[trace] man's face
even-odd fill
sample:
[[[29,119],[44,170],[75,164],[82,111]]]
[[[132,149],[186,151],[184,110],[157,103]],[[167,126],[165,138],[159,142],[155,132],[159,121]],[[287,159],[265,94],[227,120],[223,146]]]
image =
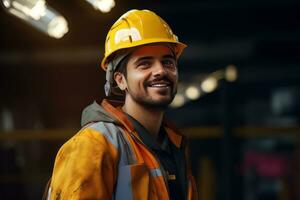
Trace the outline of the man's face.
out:
[[[150,45],[139,48],[132,53],[128,61],[127,66],[126,86],[127,90],[126,94],[126,98],[130,98],[134,101],[144,106],[153,107],[166,108],[172,101],[177,91],[178,74],[177,69],[177,64],[176,59],[170,48],[166,46],[162,45]]]

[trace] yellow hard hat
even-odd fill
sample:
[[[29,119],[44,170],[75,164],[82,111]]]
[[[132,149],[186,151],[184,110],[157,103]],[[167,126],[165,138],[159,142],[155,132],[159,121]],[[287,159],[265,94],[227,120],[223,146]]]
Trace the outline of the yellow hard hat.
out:
[[[114,56],[113,55],[119,50],[148,44],[157,43],[170,43],[174,44],[174,50],[177,57],[178,58],[182,52],[186,45],[178,41],[177,37],[172,31],[168,24],[161,18],[153,12],[148,10],[130,10],[121,16],[113,25],[107,35],[105,45],[105,52],[104,57],[101,63],[101,67],[106,70],[108,64]]]

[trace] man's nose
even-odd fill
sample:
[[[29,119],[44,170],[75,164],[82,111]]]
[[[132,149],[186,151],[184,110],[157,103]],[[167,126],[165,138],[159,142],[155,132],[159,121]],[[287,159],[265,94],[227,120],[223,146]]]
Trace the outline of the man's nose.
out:
[[[153,68],[153,72],[152,72],[154,76],[164,76],[166,74],[166,70],[164,66],[161,62],[157,60],[157,61],[154,62]]]

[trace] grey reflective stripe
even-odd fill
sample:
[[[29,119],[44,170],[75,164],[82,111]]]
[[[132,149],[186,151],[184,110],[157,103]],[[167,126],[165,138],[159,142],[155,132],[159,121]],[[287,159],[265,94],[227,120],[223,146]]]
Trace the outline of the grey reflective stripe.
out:
[[[88,127],[97,131],[102,135],[112,144],[117,148],[119,154],[118,169],[118,175],[116,184],[112,199],[117,200],[132,200],[133,198],[132,192],[131,171],[131,165],[137,164],[135,153],[132,148],[130,143],[127,139],[125,135],[125,131],[120,127],[112,123],[98,122],[93,124]]]
[[[115,195],[114,193],[115,200],[132,200],[133,198],[132,192],[131,175],[131,166],[125,166],[121,168],[119,168],[119,173],[117,183],[115,190]]]
[[[118,133],[119,139],[119,149],[120,157],[119,164],[119,168],[126,165],[130,165],[138,163],[137,162],[137,158],[136,160],[135,154],[130,143],[129,142],[125,137],[124,135],[126,134],[123,129],[119,127],[119,135]]]
[[[92,125],[88,127],[95,130],[96,130],[102,134],[106,139],[118,149],[118,141],[117,137],[118,130],[115,125],[111,123],[98,122],[93,124]]]
[[[150,171],[150,175],[153,177],[162,176],[162,171],[158,168],[154,169],[151,169]]]
[[[115,146],[119,153],[119,166],[129,165],[134,164],[136,164],[136,159],[135,154],[131,146],[130,142],[126,139],[125,134],[123,129],[116,125],[112,123],[100,122],[96,122],[98,123],[94,123],[87,127],[97,131],[106,138],[109,142]]]

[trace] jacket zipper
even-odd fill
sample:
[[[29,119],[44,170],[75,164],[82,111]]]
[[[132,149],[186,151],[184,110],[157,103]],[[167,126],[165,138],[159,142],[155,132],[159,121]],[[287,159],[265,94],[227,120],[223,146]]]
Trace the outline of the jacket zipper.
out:
[[[144,146],[153,156],[158,163],[160,167],[161,172],[162,170],[162,175],[165,183],[168,194],[169,200],[170,198],[170,193],[167,179],[165,170],[164,170],[163,166],[159,160],[156,156],[154,152],[148,147],[138,138],[130,131],[129,132],[131,136],[135,140]]]

